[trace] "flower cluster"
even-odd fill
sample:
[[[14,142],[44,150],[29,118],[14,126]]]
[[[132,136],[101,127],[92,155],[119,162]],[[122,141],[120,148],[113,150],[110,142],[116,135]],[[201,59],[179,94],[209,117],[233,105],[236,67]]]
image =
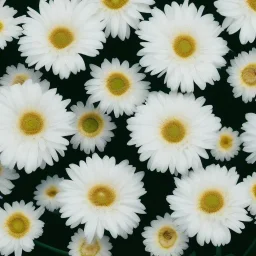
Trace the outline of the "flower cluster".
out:
[[[39,11],[29,8],[26,16],[14,17],[18,11],[6,5],[5,0],[0,0],[0,49],[4,50],[8,42],[19,38],[18,49],[26,64],[19,63],[7,67],[0,80],[0,196],[2,201],[14,188],[14,184],[23,170],[28,174],[53,165],[64,157],[69,145],[75,150],[80,149],[85,156],[78,164],[71,163],[66,169],[67,178],[59,177],[65,175],[46,176],[34,190],[34,200],[38,208],[31,202],[4,203],[0,211],[0,254],[22,256],[22,251],[31,252],[34,247],[34,241],[43,234],[44,223],[40,219],[45,210],[56,213],[66,220],[66,225],[75,228],[82,225],[84,230],[78,229],[67,247],[71,256],[111,256],[112,245],[106,231],[114,239],[118,237],[127,238],[132,235],[146,212],[143,197],[147,192],[142,181],[148,170],[163,173],[169,171],[170,177],[174,179],[176,188],[165,199],[171,211],[155,218],[144,230],[142,236],[146,251],[155,256],[181,256],[189,246],[189,239],[195,237],[198,244],[202,246],[210,243],[217,247],[230,243],[233,231],[240,234],[245,227],[245,222],[250,222],[256,215],[256,173],[250,173],[240,181],[240,170],[214,164],[203,167],[204,160],[213,158],[217,161],[231,161],[238,155],[240,148],[249,155],[246,160],[248,164],[256,163],[256,113],[247,113],[240,133],[222,125],[222,120],[214,112],[214,106],[207,103],[207,97],[198,97],[196,93],[197,87],[203,92],[209,84],[213,86],[220,80],[220,69],[225,67],[228,77],[227,82],[233,89],[233,96],[245,104],[254,100],[256,93],[256,48],[239,53],[228,65],[224,57],[229,51],[228,42],[222,38],[226,29],[229,34],[239,32],[240,44],[253,43],[256,37],[256,0],[216,0],[214,4],[218,13],[226,18],[221,26],[212,14],[204,13],[204,6],[198,7],[186,0],[181,4],[171,0],[162,10],[154,6],[155,0],[39,0]],[[131,64],[127,60],[121,61],[117,58],[103,60],[100,66],[93,65],[93,57],[99,55],[109,37],[123,41],[130,38],[131,32],[141,40],[141,48],[138,53],[140,62]],[[105,147],[113,140],[118,129],[118,118],[122,116],[128,116],[126,130],[130,137],[127,144],[134,150],[138,149],[138,160],[147,163],[147,170],[138,170],[125,159],[118,160],[105,154]],[[75,102],[62,96],[50,81],[43,79],[42,69],[66,80],[89,67],[91,79],[84,81],[84,91],[89,96],[87,100]],[[151,84],[143,72],[165,77],[163,81],[170,92],[151,91]]]

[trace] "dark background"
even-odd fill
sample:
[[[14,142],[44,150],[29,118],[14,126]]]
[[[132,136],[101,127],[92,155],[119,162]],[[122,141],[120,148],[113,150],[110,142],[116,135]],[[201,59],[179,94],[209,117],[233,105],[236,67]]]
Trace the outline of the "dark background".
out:
[[[141,216],[141,224],[127,240],[120,238],[111,240],[113,247],[112,252],[113,256],[129,255],[140,256],[149,255],[144,249],[141,234],[144,227],[150,225],[151,221],[158,215],[162,216],[170,210],[165,197],[173,192],[174,186],[173,177],[168,171],[164,174],[148,171],[146,162],[140,163],[136,147],[126,146],[129,139],[129,133],[126,129],[127,115],[116,119],[112,116],[117,126],[114,139],[107,146],[104,153],[97,152],[101,156],[106,155],[115,156],[118,162],[124,159],[128,159],[132,165],[136,166],[137,170],[146,172],[144,179],[147,194],[141,198],[147,209],[147,214]],[[99,56],[92,58],[84,57],[87,68],[86,72],[81,72],[76,75],[72,75],[66,80],[60,80],[58,76],[54,76],[51,71],[47,73],[44,69],[39,70],[44,73],[44,78],[50,81],[51,87],[57,87],[60,94],[72,100],[71,106],[78,101],[86,102],[88,96],[84,88],[84,83],[90,78],[89,63],[100,65],[105,58],[110,60],[116,56],[122,61],[127,60],[132,64],[139,63],[137,53],[140,48],[140,42],[132,29],[131,38],[123,42],[117,38],[109,38]],[[202,91],[196,87],[195,92],[196,97],[205,96],[207,104],[213,105],[214,113],[221,118],[223,126],[227,126],[241,132],[241,127],[245,120],[245,114],[249,112],[255,112],[255,102],[245,104],[240,98],[234,99],[232,89],[227,82],[226,67],[220,70],[221,81],[216,82],[214,86],[208,85],[206,89]],[[87,155],[79,150],[73,150],[70,145],[66,155],[51,167],[47,166],[45,170],[39,169],[28,176],[24,171],[20,171],[21,178],[15,182],[15,187],[11,195],[6,196],[3,201],[10,202],[24,200],[28,202],[33,200],[33,192],[42,179],[57,174],[61,177],[67,177],[65,169],[70,163],[77,163]],[[65,225],[66,219],[62,219],[57,215],[47,211],[41,218],[45,222],[44,233],[38,240],[45,243],[66,251],[71,237],[78,229],[71,229]],[[242,256],[256,236],[255,224],[246,222],[246,227],[242,234],[232,233],[232,241],[222,248],[225,255],[231,253],[237,256]],[[17,39],[7,45],[5,49],[0,52],[0,76],[4,75],[7,66],[25,63],[25,58],[21,58],[18,50]],[[238,34],[230,36],[225,32],[221,35],[226,39],[231,50],[226,56],[227,62],[242,51],[250,51],[255,44],[240,45]],[[242,178],[255,172],[255,165],[248,165],[245,160],[248,155],[241,151],[235,159],[225,163],[228,168],[235,166]],[[196,239],[192,238],[189,242],[189,247],[183,255],[188,256],[195,251],[197,256],[215,256],[215,249],[213,245],[206,245],[202,247],[197,244]],[[27,6],[38,11],[39,0],[8,0],[6,4],[18,10],[18,15],[26,14]],[[151,82],[151,91],[163,91],[168,92],[169,90],[163,82],[163,78],[158,79],[154,76],[147,74],[146,80]],[[193,0],[198,8],[201,4],[206,6],[204,13],[213,13],[220,23],[224,18],[217,14],[213,1]],[[57,254],[36,246],[30,254],[24,252],[24,255],[39,256],[53,256]],[[164,5],[172,1],[158,0],[156,6],[163,10]],[[217,162],[210,156],[209,160],[202,161],[204,166]],[[256,256],[256,250],[256,249],[247,256]],[[176,1],[181,4],[183,0]]]

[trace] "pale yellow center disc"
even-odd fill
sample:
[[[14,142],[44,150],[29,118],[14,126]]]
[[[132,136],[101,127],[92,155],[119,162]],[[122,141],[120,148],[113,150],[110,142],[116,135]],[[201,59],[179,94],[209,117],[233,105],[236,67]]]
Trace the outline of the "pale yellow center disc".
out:
[[[232,149],[233,143],[233,138],[229,135],[221,135],[220,140],[220,147],[226,150],[230,149],[231,147]]]
[[[8,230],[9,235],[10,235],[15,238],[21,238],[23,237],[29,232],[30,228],[30,220],[22,213],[14,213],[7,219],[6,224],[5,224]]]
[[[165,122],[161,129],[161,133],[163,137],[167,142],[172,143],[178,143],[182,141],[185,138],[186,134],[186,130],[185,126],[181,121],[175,119]]]
[[[110,187],[106,185],[97,185],[90,189],[88,196],[90,202],[96,206],[109,206],[114,203],[114,202],[116,198],[116,194],[114,190]]]
[[[49,187],[46,191],[46,195],[51,198],[53,198],[58,194],[59,190],[57,187],[53,186]]]
[[[252,188],[252,192],[255,199],[256,199],[256,184],[254,184]]]
[[[250,8],[254,10],[255,12],[256,10],[256,0],[247,0],[247,2]]]
[[[30,78],[29,77],[27,74],[19,74],[15,76],[12,82],[12,85],[18,84],[22,84],[21,85]]]
[[[241,77],[243,81],[246,85],[250,87],[255,86],[256,86],[256,64],[251,64],[247,66],[242,70]]]
[[[1,20],[0,22],[0,31],[1,33],[4,29],[4,24]]]
[[[26,113],[21,116],[19,124],[20,124],[20,130],[26,135],[35,135],[39,133],[43,130],[44,126],[44,120],[42,116],[39,113],[31,111]]]
[[[97,240],[96,242],[95,242],[91,244],[88,244],[84,241],[81,245],[79,252],[80,250],[80,256],[96,256],[100,250],[100,246]]]
[[[224,204],[224,200],[223,196],[219,191],[215,190],[210,190],[203,193],[200,199],[200,209],[204,212],[210,214],[215,213],[219,211],[223,208]]]
[[[107,7],[111,9],[115,9],[113,10],[119,9],[126,5],[129,1],[130,0],[102,0],[103,4]]]
[[[176,231],[170,227],[166,226],[161,228],[158,233],[158,239],[159,243],[163,248],[168,249],[174,246],[174,245],[177,240],[178,236]]]
[[[174,41],[173,46],[174,51],[179,57],[183,58],[187,58],[191,56],[195,53],[196,49],[196,42],[194,38],[188,35],[181,35],[177,37],[176,37]]]
[[[69,46],[73,43],[74,39],[74,35],[72,31],[69,29],[65,27],[57,27],[50,33],[49,38],[49,39],[51,43],[56,49],[60,49],[60,50],[65,48]]]
[[[123,74],[122,73],[116,72],[117,73],[112,73],[107,79],[107,83],[106,85],[110,93],[114,95],[115,96],[120,96],[124,94],[129,90],[130,86],[130,82],[128,78]]]

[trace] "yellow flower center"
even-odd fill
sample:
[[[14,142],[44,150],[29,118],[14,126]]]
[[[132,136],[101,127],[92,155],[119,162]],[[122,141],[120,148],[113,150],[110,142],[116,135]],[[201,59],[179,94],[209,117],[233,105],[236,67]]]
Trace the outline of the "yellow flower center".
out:
[[[256,199],[256,185],[255,183],[252,187],[252,193],[255,199]]]
[[[167,142],[172,143],[178,143],[182,141],[185,138],[186,134],[186,129],[184,124],[178,120],[174,119],[169,121],[168,121],[163,125],[161,129],[161,133],[163,137]]]
[[[228,135],[221,135],[219,143],[221,148],[226,149],[224,150],[229,150],[233,145],[233,140],[232,136]]]
[[[126,93],[130,87],[130,82],[129,80],[124,74],[116,72],[117,73],[112,73],[107,79],[107,87],[110,93],[116,96],[120,96]]]
[[[2,165],[0,163],[0,175],[2,175],[4,169]]]
[[[176,242],[178,238],[177,232],[173,229],[171,227],[165,226],[160,229],[158,233],[158,239],[159,243],[163,248],[168,249],[172,247],[173,247]]]
[[[181,35],[177,37],[176,37],[173,44],[173,48],[175,52],[178,56],[182,58],[186,58],[189,57],[195,53],[196,49],[196,42],[194,38],[188,35]]]
[[[114,202],[116,198],[116,194],[114,190],[110,187],[106,185],[96,185],[89,190],[88,197],[91,203],[95,205],[95,206],[99,206],[103,207],[104,206],[109,206],[114,203]]]
[[[10,235],[15,238],[21,238],[23,237],[29,232],[30,228],[30,220],[22,213],[17,212],[17,213],[12,214],[7,220],[5,224],[7,228],[9,235]]]
[[[73,43],[75,39],[74,36],[73,32],[69,29],[65,27],[56,27],[50,34],[49,39],[51,43],[55,48],[59,49],[63,49],[67,47]]]
[[[250,8],[254,10],[255,12],[256,10],[256,0],[247,0],[247,2]]]
[[[87,113],[85,114],[79,119],[78,124],[78,128],[81,133],[88,137],[95,137],[100,134],[104,126],[104,121],[101,116],[96,113],[92,113],[94,112],[90,113]]]
[[[119,9],[126,5],[129,1],[130,0],[102,0],[103,4],[107,7],[111,9],[115,9],[113,10]]]
[[[200,199],[200,209],[204,212],[210,214],[215,213],[219,211],[223,208],[224,204],[224,200],[223,195],[218,191],[214,190],[210,190],[203,193]]]
[[[29,77],[27,74],[19,74],[15,76],[13,80],[12,85],[18,84],[22,84],[21,85],[30,78]]]
[[[256,64],[250,64],[248,65],[242,70],[241,77],[243,81],[246,85],[250,87],[252,86],[256,86]]]
[[[4,24],[1,20],[0,22],[0,32],[2,32],[4,28]]]
[[[20,130],[26,135],[35,135],[39,133],[43,130],[44,126],[44,120],[42,116],[38,113],[32,111],[30,112],[24,113],[20,119],[19,126],[20,124]]]
[[[48,197],[53,198],[58,194],[59,190],[56,186],[52,186],[50,187],[45,191],[47,192],[45,192]]]
[[[84,241],[83,241],[80,247],[80,256],[96,256],[100,250],[100,246],[97,240],[96,242],[95,242],[91,244],[88,244]]]

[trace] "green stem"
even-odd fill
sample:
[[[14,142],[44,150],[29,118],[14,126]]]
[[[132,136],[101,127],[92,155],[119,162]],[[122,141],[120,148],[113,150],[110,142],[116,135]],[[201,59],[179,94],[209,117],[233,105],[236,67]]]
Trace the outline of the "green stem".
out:
[[[58,249],[48,245],[35,240],[34,243],[39,246],[46,249],[61,255],[69,255],[68,252]]]
[[[191,256],[196,256],[196,252],[194,252],[196,251],[192,252],[193,253],[189,255]]]
[[[256,238],[255,238],[252,243],[246,251],[243,256],[249,256],[249,254],[254,247],[255,247],[256,243]]]
[[[216,247],[216,256],[222,256],[222,247]]]

